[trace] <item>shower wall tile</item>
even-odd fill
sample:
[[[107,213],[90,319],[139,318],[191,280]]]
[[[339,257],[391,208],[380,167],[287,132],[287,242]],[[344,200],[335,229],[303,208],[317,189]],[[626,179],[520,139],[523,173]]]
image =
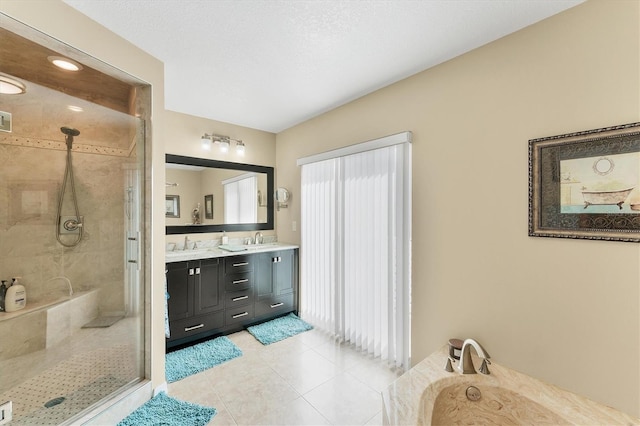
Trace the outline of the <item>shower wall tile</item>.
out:
[[[124,313],[124,289],[122,283],[122,278],[121,280],[105,282],[101,293],[100,302],[100,313],[103,315],[116,315]]]
[[[91,291],[84,294],[76,295],[72,300],[56,306],[47,310],[46,337],[46,347],[50,348],[62,342],[71,336],[94,318],[98,316],[98,309],[99,291]]]
[[[4,336],[0,341],[0,360],[6,360],[21,355],[36,351],[45,347],[46,339],[46,311],[37,311],[11,319],[7,321],[0,321],[0,336]]]
[[[0,144],[0,158],[7,158],[0,169],[0,280],[20,275],[27,290],[28,301],[43,300],[66,290],[66,284],[61,280],[47,281],[55,276],[66,276],[71,280],[74,291],[93,289],[103,290],[99,310],[107,312],[124,311],[123,283],[124,275],[124,228],[125,218],[124,165],[132,161],[127,158],[74,152],[72,157],[78,206],[85,223],[83,239],[77,247],[64,248],[56,241],[55,226],[58,199],[66,164],[66,152],[56,150]],[[75,215],[68,181],[62,215]],[[32,126],[27,122],[21,122],[22,135],[37,130],[37,125]],[[50,131],[59,133],[59,127]],[[73,239],[63,236],[65,242]],[[33,117],[37,121],[37,112]]]

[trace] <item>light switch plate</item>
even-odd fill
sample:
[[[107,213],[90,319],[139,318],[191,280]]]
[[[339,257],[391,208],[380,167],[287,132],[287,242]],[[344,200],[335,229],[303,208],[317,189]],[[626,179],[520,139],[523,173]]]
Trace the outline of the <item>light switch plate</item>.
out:
[[[10,401],[0,404],[0,425],[8,424],[12,419],[12,401]]]
[[[12,114],[7,112],[1,111],[0,112],[0,131],[8,132],[12,132]]]

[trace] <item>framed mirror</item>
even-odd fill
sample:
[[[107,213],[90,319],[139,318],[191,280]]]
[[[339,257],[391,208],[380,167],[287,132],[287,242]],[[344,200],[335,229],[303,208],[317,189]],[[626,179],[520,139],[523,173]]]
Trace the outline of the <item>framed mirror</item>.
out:
[[[165,217],[167,235],[176,234],[215,232],[230,232],[274,229],[274,199],[267,194],[274,194],[274,168],[270,167],[166,154],[166,199],[180,199],[180,214]]]

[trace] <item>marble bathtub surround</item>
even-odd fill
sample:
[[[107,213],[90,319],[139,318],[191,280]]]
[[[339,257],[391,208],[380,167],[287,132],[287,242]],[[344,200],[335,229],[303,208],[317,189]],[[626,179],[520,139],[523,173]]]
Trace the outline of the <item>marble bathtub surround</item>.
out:
[[[383,391],[383,420],[385,425],[474,424],[524,424],[623,425],[640,424],[640,420],[601,404],[492,362],[491,375],[477,374],[461,374],[456,370],[457,362],[452,373],[444,371],[448,355],[448,346],[443,346],[440,350],[424,359]],[[476,386],[484,396],[478,401],[469,401],[464,393],[469,386]],[[481,360],[473,355],[474,365],[480,366]]]

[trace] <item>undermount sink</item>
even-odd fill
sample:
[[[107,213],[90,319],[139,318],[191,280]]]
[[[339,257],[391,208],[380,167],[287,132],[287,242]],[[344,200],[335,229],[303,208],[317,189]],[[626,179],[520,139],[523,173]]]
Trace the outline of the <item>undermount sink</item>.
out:
[[[169,257],[173,256],[178,257],[176,256],[192,255],[205,253],[210,251],[210,249],[204,248],[202,249],[182,250],[172,251],[166,252],[166,256],[170,256]]]
[[[278,244],[277,242],[269,242],[271,243],[253,244],[247,244],[242,246],[245,247],[249,250],[256,249],[279,245]]]

